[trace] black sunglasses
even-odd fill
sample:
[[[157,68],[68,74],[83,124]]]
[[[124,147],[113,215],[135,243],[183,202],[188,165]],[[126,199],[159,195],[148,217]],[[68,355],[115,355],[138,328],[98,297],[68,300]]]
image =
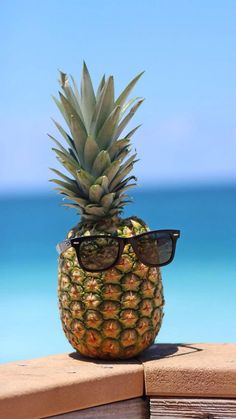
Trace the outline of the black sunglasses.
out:
[[[168,264],[173,260],[175,252],[177,239],[180,237],[180,230],[157,230],[126,238],[115,236],[102,235],[90,236],[84,236],[65,240],[57,245],[57,250],[59,254],[72,247],[75,249],[78,261],[82,269],[91,272],[103,271],[111,268],[116,265],[119,260],[120,259],[126,244],[130,244],[139,260],[144,264],[151,267],[160,267]]]

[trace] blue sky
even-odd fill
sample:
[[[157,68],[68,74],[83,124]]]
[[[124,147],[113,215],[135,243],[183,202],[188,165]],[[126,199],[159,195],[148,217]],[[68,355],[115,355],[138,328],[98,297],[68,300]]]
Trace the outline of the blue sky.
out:
[[[133,93],[146,98],[133,123],[143,124],[133,141],[140,158],[135,171],[141,185],[154,184],[158,185],[186,183],[236,182],[236,1],[207,0],[130,1],[52,0],[42,2],[34,1],[14,1],[2,3],[0,20],[1,80],[1,140],[0,193],[14,193],[29,190],[38,191],[52,189],[46,180],[51,176],[47,166],[57,166],[46,132],[57,133],[49,117],[60,120],[60,116],[50,96],[58,91],[57,70],[61,69],[72,74],[79,81],[83,58],[87,63],[96,86],[102,74],[114,74],[117,94],[139,71],[146,71]]]

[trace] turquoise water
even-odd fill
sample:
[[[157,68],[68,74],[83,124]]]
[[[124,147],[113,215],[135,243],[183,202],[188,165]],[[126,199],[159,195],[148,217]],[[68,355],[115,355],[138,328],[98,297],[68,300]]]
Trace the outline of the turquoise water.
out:
[[[180,228],[181,233],[174,262],[162,269],[166,303],[163,325],[157,339],[158,342],[234,342],[236,334],[236,220],[236,184],[235,186],[182,188],[154,190],[148,190],[133,193],[135,203],[128,205],[126,215],[137,214],[147,221],[152,229],[167,228]],[[11,198],[0,198],[1,251],[0,276],[0,362],[4,362],[53,354],[73,350],[62,333],[57,307],[57,255],[55,249],[56,243],[64,238],[66,231],[75,224],[77,219],[73,210],[66,210],[59,205],[60,198],[54,197],[52,192],[52,196],[30,196]]]

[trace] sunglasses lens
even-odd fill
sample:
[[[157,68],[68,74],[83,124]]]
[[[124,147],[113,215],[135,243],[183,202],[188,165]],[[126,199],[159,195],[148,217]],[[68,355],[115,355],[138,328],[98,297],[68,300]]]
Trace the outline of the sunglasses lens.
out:
[[[82,241],[79,248],[79,256],[84,268],[85,269],[94,271],[98,271],[102,270],[107,269],[112,265],[113,265],[117,258],[119,253],[119,245],[118,241],[112,238],[108,238],[100,237],[102,238],[91,239],[87,239]]]
[[[171,259],[173,247],[171,236],[166,233],[157,232],[159,233],[152,232],[154,233],[149,233],[135,239],[136,246],[136,250],[138,254],[140,259],[144,264],[151,265],[159,265],[167,263]]]

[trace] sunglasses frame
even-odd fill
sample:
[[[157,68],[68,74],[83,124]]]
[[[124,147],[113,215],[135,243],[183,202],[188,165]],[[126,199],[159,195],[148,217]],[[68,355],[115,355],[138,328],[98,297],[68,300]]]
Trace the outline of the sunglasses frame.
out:
[[[88,272],[99,272],[104,271],[110,269],[116,265],[119,261],[122,255],[124,248],[126,244],[130,244],[139,260],[147,266],[152,267],[161,267],[166,265],[170,263],[174,259],[177,239],[180,237],[180,230],[174,230],[166,229],[164,230],[157,230],[145,232],[138,235],[133,236],[124,238],[124,237],[104,235],[82,236],[82,237],[67,239],[63,241],[57,245],[57,250],[59,254],[60,254],[71,247],[75,249],[78,261],[82,269]],[[87,269],[84,265],[81,259],[79,250],[82,242],[89,239],[96,239],[98,238],[106,238],[113,239],[117,241],[119,247],[117,256],[114,262],[106,268],[98,269]],[[137,250],[136,243],[137,239],[143,236],[151,235],[154,233],[166,233],[170,238],[172,242],[172,250],[171,255],[167,262],[160,264],[152,264],[144,262],[140,256]]]

